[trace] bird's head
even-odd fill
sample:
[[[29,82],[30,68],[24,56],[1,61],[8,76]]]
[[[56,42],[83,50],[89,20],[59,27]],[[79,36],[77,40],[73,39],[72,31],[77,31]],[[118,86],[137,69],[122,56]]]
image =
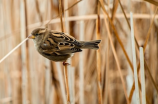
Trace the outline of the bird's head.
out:
[[[47,28],[36,28],[38,29],[34,29],[31,33],[32,34],[28,36],[29,39],[33,39],[35,42],[38,42],[42,40],[43,38],[44,33],[45,35],[46,29]]]

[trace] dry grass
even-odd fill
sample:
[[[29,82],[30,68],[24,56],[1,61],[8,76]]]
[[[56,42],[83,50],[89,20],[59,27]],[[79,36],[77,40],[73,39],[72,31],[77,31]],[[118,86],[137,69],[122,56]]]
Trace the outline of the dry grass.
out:
[[[141,72],[139,74],[140,64],[139,46],[143,46],[144,54],[144,64],[146,99],[146,104],[158,104],[158,98],[157,96],[158,92],[158,81],[157,77],[158,69],[158,39],[157,8],[158,2],[155,0],[146,0],[142,1],[134,0],[112,0],[114,1],[106,0],[54,0],[22,0],[18,1],[14,0],[9,1],[7,0],[0,0],[0,45],[1,49],[0,56],[0,104],[65,104],[70,102],[72,104],[119,104],[136,104],[136,98],[134,95],[135,88],[134,75],[133,76],[134,70],[132,62],[131,43],[131,26],[129,22],[130,15],[129,14],[131,10],[133,13],[135,41],[136,45],[136,56],[137,64],[138,82],[140,93],[139,99],[145,95],[141,94],[141,87],[145,88],[140,79]],[[101,39],[100,49],[96,51],[92,50],[83,50],[82,54],[77,53],[68,61],[71,65],[68,67],[63,67],[62,63],[56,62],[51,62],[40,55],[37,52],[33,45],[33,41],[29,40],[20,47],[19,43],[25,39],[29,35],[31,31],[38,27],[46,27],[50,29],[67,32],[78,40],[90,40]],[[21,48],[14,49],[17,45]],[[8,52],[8,56],[4,57]],[[65,79],[66,85],[64,82]]]

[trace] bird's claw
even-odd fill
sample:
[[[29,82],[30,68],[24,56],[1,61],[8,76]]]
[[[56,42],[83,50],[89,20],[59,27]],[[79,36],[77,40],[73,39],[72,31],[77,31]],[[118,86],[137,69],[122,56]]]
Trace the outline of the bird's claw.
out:
[[[71,64],[64,62],[63,63],[64,66],[69,65]]]

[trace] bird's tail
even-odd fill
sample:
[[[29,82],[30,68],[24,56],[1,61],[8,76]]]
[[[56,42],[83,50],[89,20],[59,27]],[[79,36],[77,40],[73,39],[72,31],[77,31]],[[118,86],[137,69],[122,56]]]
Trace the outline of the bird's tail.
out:
[[[79,41],[79,42],[81,45],[82,46],[81,49],[95,49],[95,50],[99,49],[99,48],[98,44],[102,41],[100,40],[94,40],[92,41]]]

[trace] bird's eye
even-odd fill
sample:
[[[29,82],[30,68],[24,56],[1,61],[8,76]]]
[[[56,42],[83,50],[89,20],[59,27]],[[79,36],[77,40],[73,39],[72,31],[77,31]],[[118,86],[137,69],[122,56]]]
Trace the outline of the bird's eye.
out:
[[[34,35],[37,36],[39,34],[37,33]]]

